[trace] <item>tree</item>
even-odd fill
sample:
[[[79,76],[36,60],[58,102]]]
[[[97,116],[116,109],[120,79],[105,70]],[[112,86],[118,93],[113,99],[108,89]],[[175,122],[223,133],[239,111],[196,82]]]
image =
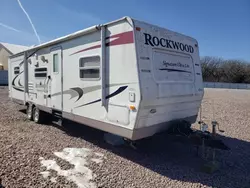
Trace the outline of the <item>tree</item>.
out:
[[[250,63],[240,60],[224,60],[221,58],[206,56],[201,58],[201,63],[203,78],[204,81],[211,82],[220,82],[239,83],[250,83]]]

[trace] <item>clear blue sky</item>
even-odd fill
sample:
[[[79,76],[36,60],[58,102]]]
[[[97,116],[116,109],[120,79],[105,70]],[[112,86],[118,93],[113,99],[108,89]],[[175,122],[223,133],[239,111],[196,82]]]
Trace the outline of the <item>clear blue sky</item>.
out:
[[[250,62],[250,0],[126,0],[122,1],[118,0],[26,0],[20,0],[26,10],[29,14],[43,42],[80,30],[89,26],[106,22],[125,16],[130,16],[137,19],[152,23],[193,37],[198,40],[200,47],[200,55],[218,56],[224,58],[243,59]],[[37,40],[25,15],[20,8],[16,0],[1,0],[0,13],[0,41],[5,42],[26,45],[38,44]],[[8,25],[13,28],[7,28]]]

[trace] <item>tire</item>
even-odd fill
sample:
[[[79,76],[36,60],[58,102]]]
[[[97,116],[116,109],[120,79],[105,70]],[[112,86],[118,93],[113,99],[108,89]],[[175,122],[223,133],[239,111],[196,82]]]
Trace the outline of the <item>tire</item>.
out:
[[[32,105],[30,104],[28,104],[26,110],[27,118],[32,121],[33,119],[33,114]]]
[[[34,122],[39,124],[42,123],[43,118],[43,114],[45,114],[36,107],[34,107],[33,110],[33,118]]]

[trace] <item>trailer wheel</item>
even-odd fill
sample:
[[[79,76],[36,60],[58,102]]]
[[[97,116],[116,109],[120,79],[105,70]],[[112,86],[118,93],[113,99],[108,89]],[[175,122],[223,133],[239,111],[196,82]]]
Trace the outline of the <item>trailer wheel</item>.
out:
[[[32,105],[30,104],[28,104],[26,110],[27,118],[32,121],[33,119],[33,114]]]
[[[33,109],[33,118],[35,123],[41,123],[42,121],[43,116],[43,112],[38,109],[39,108],[35,107]]]

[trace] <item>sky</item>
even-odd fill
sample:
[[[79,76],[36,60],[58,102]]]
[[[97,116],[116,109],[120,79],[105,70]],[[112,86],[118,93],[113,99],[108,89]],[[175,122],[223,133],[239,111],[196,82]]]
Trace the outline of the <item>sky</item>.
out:
[[[30,16],[33,23],[42,42],[45,42],[91,26],[115,20],[125,16],[129,16],[136,19],[144,21],[175,31],[192,37],[198,40],[200,49],[200,56],[214,56],[226,59],[240,59],[250,62],[250,0],[127,0],[123,1],[115,0],[20,0],[23,6]],[[4,42],[23,45],[31,45],[38,44],[37,38],[26,16],[18,4],[18,0],[0,0],[0,42]]]

